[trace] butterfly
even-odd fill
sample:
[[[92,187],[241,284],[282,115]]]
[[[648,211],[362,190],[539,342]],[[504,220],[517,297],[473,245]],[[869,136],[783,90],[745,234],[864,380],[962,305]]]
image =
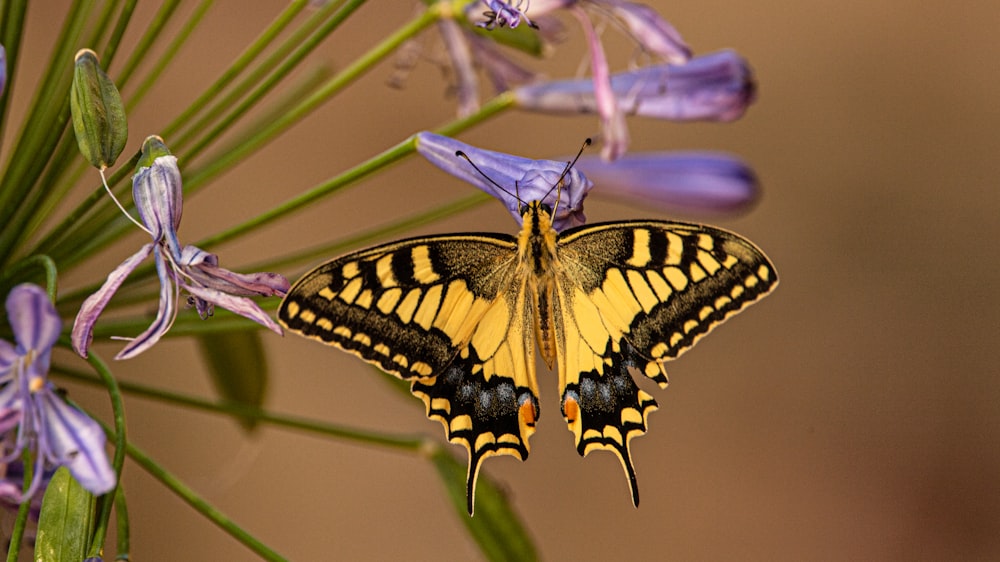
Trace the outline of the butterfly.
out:
[[[773,264],[750,240],[719,228],[679,222],[645,220],[583,225],[557,233],[552,226],[552,208],[537,200],[521,206],[523,228],[518,235],[469,233],[411,238],[357,251],[323,263],[300,278],[287,293],[278,310],[278,321],[292,332],[345,350],[412,384],[411,392],[425,403],[428,417],[442,422],[448,439],[468,449],[467,508],[472,515],[476,482],[483,459],[506,454],[525,460],[540,412],[535,352],[557,373],[562,413],[583,457],[594,450],[610,450],[620,461],[629,483],[633,503],[638,507],[638,488],[629,448],[630,440],[646,432],[648,415],[658,407],[653,397],[637,387],[630,371],[636,370],[665,388],[668,382],[664,363],[680,355],[721,322],[772,291],[779,282]]]

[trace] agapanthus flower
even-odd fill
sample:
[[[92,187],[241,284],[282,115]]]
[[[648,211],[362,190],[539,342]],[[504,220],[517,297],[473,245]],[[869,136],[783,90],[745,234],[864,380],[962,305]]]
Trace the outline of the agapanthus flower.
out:
[[[755,84],[752,71],[746,61],[733,51],[727,50],[692,58],[684,65],[669,64],[655,65],[613,75],[610,79],[611,89],[619,107],[627,114],[678,121],[730,121],[740,118],[755,98]],[[519,87],[513,91],[519,108],[550,113],[575,114],[600,111],[593,82],[585,79],[545,82]]]
[[[84,302],[76,318],[72,333],[72,346],[84,358],[92,340],[94,323],[113,295],[132,271],[152,253],[160,283],[160,298],[157,316],[149,328],[131,341],[117,354],[116,359],[131,358],[150,348],[168,331],[176,318],[181,288],[189,294],[188,303],[194,306],[203,319],[212,315],[215,305],[220,306],[260,324],[281,335],[282,329],[247,296],[283,296],[289,287],[288,280],[275,273],[238,274],[220,267],[217,256],[190,245],[181,247],[177,237],[177,229],[181,220],[182,200],[181,178],[175,157],[171,155],[158,137],[151,137],[144,141],[142,158],[133,177],[133,196],[142,224],[153,239],[111,272],[102,287]]]
[[[447,137],[427,132],[417,133],[417,151],[428,160],[443,170],[485,191],[500,200],[520,225],[522,204],[538,199],[555,209],[553,224],[556,231],[585,223],[583,200],[594,184],[576,167],[567,170],[568,161],[535,160],[477,148]],[[468,161],[455,155],[457,151],[463,152],[476,167]]]
[[[756,201],[759,191],[757,176],[749,165],[737,157],[717,152],[654,152],[650,153],[629,153],[611,163],[593,155],[582,156],[575,165],[599,187],[592,193],[663,210],[691,212],[702,214],[734,213],[746,210]]]
[[[612,89],[610,68],[597,30],[590,17],[586,8],[607,16],[634,40],[642,52],[658,59],[681,65],[691,57],[691,51],[675,28],[648,6],[623,0],[535,0],[529,5],[533,17],[543,16],[559,9],[566,9],[578,20],[584,33],[590,54],[594,106],[600,118],[603,135],[603,156],[611,161],[624,153],[629,143],[625,119],[619,100]],[[520,3],[516,6],[502,2],[490,2],[492,12],[502,12],[509,19],[525,16],[520,10]],[[529,10],[526,3],[525,12]]]
[[[19,457],[26,448],[35,453],[34,478],[23,498],[30,498],[39,487],[46,466],[66,466],[75,479],[86,489],[95,494],[104,494],[114,489],[116,477],[104,451],[105,435],[98,423],[65,401],[47,379],[51,350],[61,332],[61,320],[44,290],[36,285],[22,284],[11,290],[6,299],[7,316],[14,334],[16,345],[0,339],[0,435],[16,430],[16,437],[6,446],[0,462],[8,463]]]

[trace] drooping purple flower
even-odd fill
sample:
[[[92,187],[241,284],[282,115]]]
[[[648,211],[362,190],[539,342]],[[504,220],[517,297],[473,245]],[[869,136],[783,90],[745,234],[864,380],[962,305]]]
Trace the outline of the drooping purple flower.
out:
[[[105,435],[99,424],[79,410],[65,402],[47,378],[52,347],[60,334],[61,320],[43,288],[30,284],[21,284],[11,290],[6,301],[8,318],[14,334],[16,345],[0,339],[0,435],[17,430],[13,442],[8,441],[0,462],[7,463],[19,457],[25,448],[35,452],[34,479],[24,498],[30,498],[41,484],[45,466],[66,466],[77,481],[86,489],[95,494],[104,494],[113,489],[116,483],[116,476],[108,461],[104,448]]]
[[[211,316],[216,305],[252,320],[281,335],[282,329],[247,296],[283,296],[289,287],[288,280],[275,273],[238,274],[218,266],[218,257],[193,246],[181,246],[176,235],[182,211],[181,176],[174,156],[170,155],[158,137],[150,137],[143,144],[143,155],[133,179],[133,196],[140,218],[152,240],[111,272],[103,286],[83,303],[74,323],[72,334],[72,345],[79,355],[86,357],[97,318],[128,275],[147,257],[152,253],[160,283],[160,298],[157,316],[149,328],[126,345],[115,359],[131,358],[150,348],[169,330],[176,317],[181,288],[189,293],[188,303],[194,306],[202,318]]]
[[[627,114],[678,121],[730,121],[740,118],[755,98],[756,89],[752,71],[746,61],[733,51],[727,50],[693,58],[684,65],[667,64],[652,66],[613,75],[610,79],[611,88],[620,108]],[[581,79],[546,82],[518,87],[514,92],[518,107],[527,110],[562,114],[601,113],[593,82]]]
[[[593,193],[602,196],[631,201],[648,208],[699,213],[732,213],[746,210],[756,201],[759,191],[757,176],[749,165],[740,159],[727,154],[711,152],[659,152],[655,153],[629,153],[611,163],[593,155],[582,156],[575,164],[599,187]]]
[[[584,223],[583,200],[593,185],[581,171],[575,167],[567,171],[568,162],[548,160],[535,160],[477,148],[447,137],[427,132],[417,133],[417,151],[437,167],[479,188],[500,200],[519,223],[521,223],[521,206],[533,200],[540,200],[554,209],[553,226],[557,231]],[[476,170],[468,161],[455,155],[457,151],[464,152],[480,171]]]

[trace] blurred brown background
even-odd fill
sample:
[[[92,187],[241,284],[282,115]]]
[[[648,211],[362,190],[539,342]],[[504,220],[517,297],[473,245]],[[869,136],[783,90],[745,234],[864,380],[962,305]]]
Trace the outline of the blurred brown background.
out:
[[[651,391],[660,403],[647,436],[632,443],[643,505],[634,510],[618,462],[608,453],[579,458],[559,413],[555,374],[540,372],[542,414],[529,461],[491,460],[483,469],[507,490],[546,560],[723,560],[980,560],[1000,558],[1000,380],[997,376],[1000,299],[998,167],[1000,10],[993,2],[702,2],[651,2],[700,54],[731,46],[749,59],[760,83],[759,101],[742,121],[727,126],[630,120],[634,150],[703,148],[735,151],[755,166],[766,190],[758,207],[743,217],[676,217],[708,221],[742,233],[765,249],[778,268],[782,283],[775,294],[721,328],[671,367],[671,388]],[[478,557],[430,464],[412,456],[265,427],[249,438],[230,420],[130,396],[127,404],[130,438],[263,541],[294,560],[363,559],[466,560]],[[383,64],[299,126],[186,202],[181,236],[188,243],[243,221],[411,135],[451,120],[455,108],[437,68],[423,61],[400,91],[385,87],[392,65]],[[425,419],[418,400],[400,397],[357,359],[302,339],[264,334],[272,374],[268,409],[389,432],[428,434],[444,442],[440,424]],[[415,158],[253,236],[216,249],[231,268],[321,243],[468,194],[470,189]],[[219,1],[145,104],[130,115],[130,152],[193,100],[285,5],[281,2]],[[223,560],[252,558],[250,552],[201,518],[132,463],[125,466],[135,560]],[[597,129],[596,117],[557,118],[511,113],[459,137],[478,146],[539,158],[569,153]],[[192,394],[213,395],[193,342],[171,338],[139,358],[113,366],[118,377]],[[324,62],[340,69],[414,14],[409,3],[372,1],[305,66]],[[66,9],[64,1],[32,4],[16,109],[27,103],[30,66],[44,63]],[[494,203],[419,231],[515,230],[509,216]],[[578,24],[565,18],[567,41],[542,65],[552,77],[573,76],[585,55]],[[98,279],[142,242],[138,232],[62,284],[67,289]],[[590,220],[639,218],[649,212],[591,197],[586,206]],[[633,51],[614,30],[608,30],[609,57],[620,70]],[[73,397],[101,409],[108,399],[93,388],[68,384]],[[136,17],[148,19],[156,7],[142,4]],[[121,344],[97,347],[108,358]]]

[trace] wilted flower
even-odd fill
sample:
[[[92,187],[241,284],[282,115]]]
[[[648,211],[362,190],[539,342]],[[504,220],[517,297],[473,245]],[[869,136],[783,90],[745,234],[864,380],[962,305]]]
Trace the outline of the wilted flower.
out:
[[[39,487],[46,466],[66,466],[75,479],[86,489],[95,494],[104,494],[113,489],[116,483],[116,476],[109,463],[104,449],[105,435],[99,424],[80,411],[65,402],[47,378],[51,349],[61,333],[61,320],[44,290],[32,284],[21,284],[11,290],[6,301],[8,318],[14,334],[16,346],[0,339],[0,434],[6,434],[17,427],[12,446],[8,443],[0,462],[7,463],[19,457],[25,448],[35,452],[34,478],[24,498],[30,498]]]
[[[175,156],[171,156],[158,137],[150,137],[143,144],[143,155],[133,179],[133,197],[141,220],[153,240],[127,259],[110,274],[102,287],[84,302],[76,318],[72,333],[73,348],[82,356],[86,357],[96,320],[113,295],[138,264],[152,253],[161,285],[158,313],[152,325],[122,349],[115,359],[131,358],[151,347],[168,331],[176,318],[179,293],[182,288],[191,295],[188,299],[202,318],[211,317],[215,304],[254,321],[281,335],[281,328],[251,300],[249,296],[283,296],[289,287],[288,281],[282,276],[272,273],[239,274],[219,267],[217,256],[190,245],[182,247],[176,237],[181,217],[182,203],[181,179]]]
[[[727,50],[693,58],[683,65],[667,64],[652,66],[613,75],[610,80],[611,88],[619,107],[626,113],[640,116],[681,121],[705,120],[714,121],[730,121],[740,118],[755,97],[755,86],[752,71],[745,60],[734,52]],[[599,111],[593,81],[580,79],[547,82],[519,87],[513,91],[519,108],[528,110],[553,113],[575,114]]]
[[[567,172],[568,161],[536,160],[476,148],[451,138],[427,132],[417,133],[417,151],[432,163],[447,172],[485,191],[500,200],[521,224],[521,205],[534,200],[540,200],[557,211],[552,224],[557,231],[585,223],[583,200],[593,185],[580,170],[573,168]],[[464,159],[456,156],[457,150],[465,153],[476,168]]]

